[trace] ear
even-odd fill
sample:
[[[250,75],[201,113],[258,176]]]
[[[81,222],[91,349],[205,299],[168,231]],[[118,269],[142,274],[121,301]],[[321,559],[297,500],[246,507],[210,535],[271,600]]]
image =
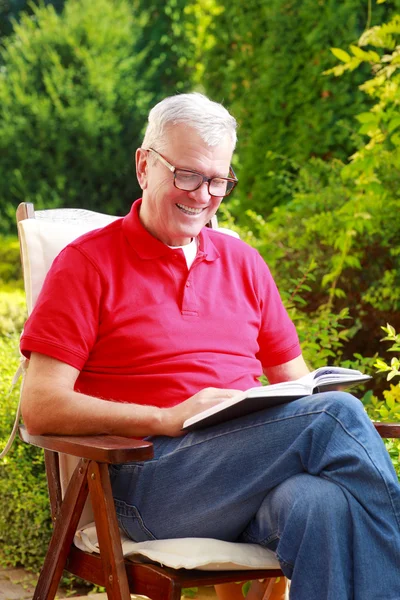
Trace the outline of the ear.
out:
[[[135,155],[136,169],[137,179],[140,186],[142,190],[145,190],[147,186],[147,182],[148,172],[147,174],[148,166],[148,159],[149,153],[142,148],[138,148]]]

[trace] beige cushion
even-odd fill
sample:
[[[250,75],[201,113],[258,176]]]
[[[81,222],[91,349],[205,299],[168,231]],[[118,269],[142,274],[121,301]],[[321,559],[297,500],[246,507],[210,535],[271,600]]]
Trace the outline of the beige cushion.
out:
[[[217,570],[258,569],[278,569],[279,565],[274,553],[256,544],[233,543],[207,538],[182,538],[166,540],[156,540],[137,543],[132,541],[121,532],[122,547],[124,556],[135,560],[139,556],[172,568],[179,568],[209,570],[213,571]],[[95,526],[92,523],[77,531],[74,542],[76,546],[83,550],[90,552],[99,552],[99,548]]]
[[[115,217],[108,217],[105,222],[99,219],[88,220],[74,223],[59,221],[48,221],[40,219],[28,219],[18,222],[19,234],[22,250],[22,258],[25,288],[28,312],[30,314],[35,304],[47,273],[54,259],[65,246],[83,234],[98,228],[115,219]]]

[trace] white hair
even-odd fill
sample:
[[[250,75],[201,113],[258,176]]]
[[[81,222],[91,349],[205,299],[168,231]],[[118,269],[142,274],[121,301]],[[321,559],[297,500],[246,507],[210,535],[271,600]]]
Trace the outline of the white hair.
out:
[[[218,146],[228,135],[232,142],[232,150],[235,146],[237,138],[236,133],[237,123],[233,116],[220,104],[213,101],[199,93],[189,93],[168,97],[164,99],[151,109],[148,118],[148,124],[141,147],[147,149],[152,147],[161,151],[167,142],[165,133],[170,125],[183,124],[195,129],[205,143],[209,146]]]

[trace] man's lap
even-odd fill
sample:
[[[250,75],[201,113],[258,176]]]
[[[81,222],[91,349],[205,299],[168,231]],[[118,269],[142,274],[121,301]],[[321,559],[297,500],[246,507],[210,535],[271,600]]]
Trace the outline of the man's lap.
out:
[[[379,438],[364,411],[361,403],[348,394],[332,392],[298,400],[286,405],[265,410],[206,429],[193,432],[179,438],[153,437],[155,457],[152,461],[119,466],[111,469],[113,490],[120,522],[130,536],[137,540],[172,537],[215,537],[232,541],[237,539],[257,512],[264,499],[273,488],[289,478],[303,472],[320,475],[350,443],[357,460],[368,460],[367,478],[383,467],[387,472],[386,479],[391,477],[389,460]],[[378,468],[368,457],[372,454],[378,456]],[[344,467],[344,479],[352,477],[353,467],[347,472]],[[362,494],[362,490],[355,485],[355,494]],[[354,468],[361,470],[359,463]]]

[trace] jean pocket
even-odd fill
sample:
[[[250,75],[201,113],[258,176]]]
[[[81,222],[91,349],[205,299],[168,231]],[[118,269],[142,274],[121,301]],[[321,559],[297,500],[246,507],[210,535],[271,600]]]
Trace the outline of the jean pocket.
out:
[[[148,541],[157,539],[148,527],[147,527],[139,510],[136,506],[130,505],[121,500],[114,499],[116,512],[118,521],[120,527],[129,538],[136,542]]]

